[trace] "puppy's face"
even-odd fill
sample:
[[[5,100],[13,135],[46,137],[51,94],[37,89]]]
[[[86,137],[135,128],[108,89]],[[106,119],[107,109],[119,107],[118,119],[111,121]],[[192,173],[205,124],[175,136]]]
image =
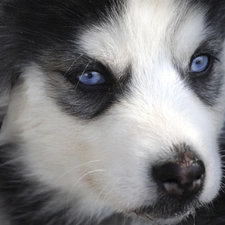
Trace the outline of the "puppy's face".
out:
[[[15,142],[21,147],[20,158],[26,166],[25,173],[51,188],[60,190],[68,195],[68,199],[78,198],[81,212],[95,213],[105,209],[129,214],[134,212],[140,216],[160,223],[175,223],[194,211],[195,207],[210,202],[217,194],[220,186],[221,166],[218,150],[217,141],[223,120],[225,108],[224,100],[224,34],[222,30],[224,10],[220,0],[217,6],[205,1],[163,1],[147,0],[143,1],[129,0],[120,2],[112,1],[82,1],[75,1],[51,3],[47,2],[42,5],[35,0],[32,4],[24,0],[19,3],[13,1],[4,7],[7,17],[11,17],[11,28],[16,30],[11,39],[15,42],[15,46],[6,46],[4,50],[11,50],[18,74],[10,96],[9,108],[3,126],[2,137],[6,140]],[[15,13],[15,7],[20,9]]]

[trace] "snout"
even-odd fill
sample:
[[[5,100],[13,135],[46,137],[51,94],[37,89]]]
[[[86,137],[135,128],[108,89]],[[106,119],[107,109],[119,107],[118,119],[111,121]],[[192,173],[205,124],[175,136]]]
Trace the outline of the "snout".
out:
[[[169,161],[153,166],[152,171],[152,175],[154,179],[157,184],[159,191],[164,193],[164,195],[183,201],[194,197],[203,190],[205,175],[205,168],[204,164],[199,157],[195,155],[193,151],[188,147],[184,147],[185,151],[178,152],[175,157],[176,158]]]
[[[175,223],[182,219],[190,214],[194,213],[194,208],[199,207],[199,197],[203,191],[204,184],[206,175],[206,171],[204,163],[195,153],[191,148],[185,145],[180,145],[182,146],[176,147],[171,151],[172,155],[169,159],[163,159],[151,168],[151,179],[155,183],[156,189],[157,199],[154,204],[135,211],[138,215],[146,217],[149,219],[158,221],[163,219],[163,223],[168,220],[168,223]]]

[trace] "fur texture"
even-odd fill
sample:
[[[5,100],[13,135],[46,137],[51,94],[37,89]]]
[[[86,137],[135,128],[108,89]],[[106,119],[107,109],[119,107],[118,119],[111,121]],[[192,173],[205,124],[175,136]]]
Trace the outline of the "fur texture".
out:
[[[218,194],[221,187],[222,166],[218,143],[225,117],[225,28],[225,2],[221,0],[186,0],[182,1],[172,0],[92,0],[53,0],[1,0],[0,5],[0,118],[3,123],[0,135],[0,192],[4,225],[61,225],[110,224],[104,221],[112,215],[120,214],[123,218],[117,217],[120,222],[110,219],[111,223],[118,224],[148,225],[157,224],[176,224],[195,213],[196,208],[208,206]],[[203,186],[194,196],[178,199],[168,195],[157,182],[153,175],[153,168],[168,163],[186,164],[196,159],[203,163],[205,170]],[[209,59],[207,68],[201,73],[192,72],[192,63],[195,58],[202,55]],[[93,84],[84,82],[95,82],[94,77],[99,83]]]

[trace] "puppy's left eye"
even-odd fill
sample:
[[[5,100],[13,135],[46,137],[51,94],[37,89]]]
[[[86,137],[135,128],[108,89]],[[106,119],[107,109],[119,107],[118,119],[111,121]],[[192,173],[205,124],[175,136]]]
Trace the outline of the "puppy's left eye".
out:
[[[81,84],[88,86],[92,86],[105,83],[105,79],[103,75],[101,73],[94,71],[90,71],[92,72],[88,72],[81,74],[83,75],[78,76],[78,79]]]
[[[200,55],[192,59],[190,67],[190,72],[194,74],[201,74],[207,72],[210,68],[211,64],[211,60],[210,56],[206,55]]]

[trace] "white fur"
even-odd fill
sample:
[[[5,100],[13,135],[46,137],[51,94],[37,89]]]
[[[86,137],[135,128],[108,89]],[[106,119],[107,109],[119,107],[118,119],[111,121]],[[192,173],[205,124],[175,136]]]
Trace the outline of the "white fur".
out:
[[[3,137],[16,140],[23,146],[23,155],[26,159],[28,166],[27,176],[33,176],[54,188],[60,189],[70,200],[79,196],[81,215],[102,213],[103,217],[115,211],[124,212],[129,212],[144,205],[154,204],[157,199],[156,184],[148,175],[148,171],[155,162],[159,162],[173,156],[169,149],[173,144],[188,143],[195,148],[207,168],[204,189],[200,197],[201,202],[206,203],[212,200],[217,194],[220,186],[221,172],[221,165],[216,142],[221,126],[224,115],[224,106],[211,108],[202,103],[186,85],[172,64],[172,56],[179,58],[182,65],[187,65],[192,55],[199,44],[204,38],[205,31],[204,24],[204,11],[198,12],[190,10],[179,28],[174,39],[169,39],[168,32],[173,32],[178,23],[170,23],[182,15],[182,10],[172,1],[153,0],[147,1],[130,0],[127,6],[125,14],[86,31],[80,37],[80,48],[90,56],[99,60],[110,66],[120,77],[127,67],[131,65],[132,76],[131,83],[131,93],[116,104],[105,114],[96,119],[85,122],[77,118],[64,114],[49,96],[48,89],[49,85],[45,73],[36,65],[28,65],[23,74],[25,82],[17,87],[12,93],[6,120],[3,127]],[[178,222],[181,218],[172,219],[168,222]],[[224,101],[224,96],[221,96],[220,102]]]

